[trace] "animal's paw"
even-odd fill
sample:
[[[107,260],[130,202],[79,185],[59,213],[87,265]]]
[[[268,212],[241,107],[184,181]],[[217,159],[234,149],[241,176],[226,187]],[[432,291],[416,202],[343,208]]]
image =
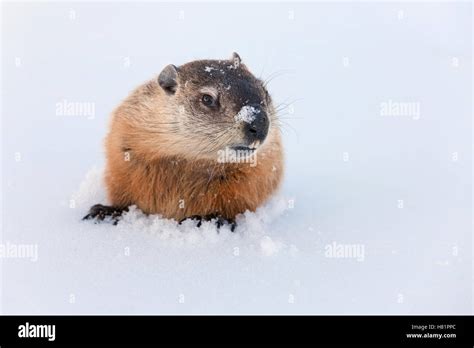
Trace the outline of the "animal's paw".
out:
[[[197,227],[201,226],[203,221],[208,221],[215,220],[216,225],[218,229],[223,226],[225,225],[229,225],[232,232],[234,232],[234,231],[236,227],[236,222],[232,219],[227,219],[219,215],[211,214],[213,215],[207,215],[203,216],[197,215],[191,216],[187,218],[183,219],[179,222],[180,224],[184,221],[190,219],[199,221],[198,222]]]
[[[95,204],[97,205],[92,206],[86,216],[84,216],[82,220],[89,220],[93,219],[97,222],[102,221],[111,221],[115,226],[122,216],[123,212],[128,211],[128,208],[119,208],[110,206],[106,206],[99,204]]]

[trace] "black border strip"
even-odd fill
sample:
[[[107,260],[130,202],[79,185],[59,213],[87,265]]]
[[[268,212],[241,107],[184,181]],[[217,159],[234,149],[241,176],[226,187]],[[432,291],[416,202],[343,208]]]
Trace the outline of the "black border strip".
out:
[[[0,348],[29,345],[42,346],[81,344],[116,345],[123,344],[133,346],[151,344],[179,344],[192,345],[203,344],[207,345],[216,344],[251,344],[266,345],[284,344],[293,346],[297,344],[327,344],[331,345],[378,344],[398,345],[403,344],[432,346],[436,345],[472,347],[474,342],[474,317],[470,316],[0,316]],[[29,322],[29,330],[34,325],[55,325],[55,341],[50,341],[46,338],[19,338],[19,327]],[[420,334],[425,337],[409,338],[406,334]],[[435,336],[445,334],[456,337],[447,337],[435,338]]]

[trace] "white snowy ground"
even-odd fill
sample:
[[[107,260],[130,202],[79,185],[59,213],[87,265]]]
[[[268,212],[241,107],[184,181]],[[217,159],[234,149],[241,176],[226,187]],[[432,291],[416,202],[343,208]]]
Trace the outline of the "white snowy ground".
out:
[[[36,244],[39,259],[1,257],[1,313],[304,313],[329,314],[350,313],[472,313],[472,133],[471,85],[472,11],[470,3],[287,3],[194,4],[114,3],[46,3],[2,4],[2,245]],[[101,173],[104,158],[102,144],[110,112],[132,88],[155,75],[168,63],[180,64],[196,58],[226,58],[236,50],[256,75],[282,74],[269,84],[274,100],[291,104],[283,118],[287,170],[281,193],[256,213],[245,214],[235,234],[224,228],[218,233],[210,224],[196,229],[192,223],[181,225],[132,210],[118,226],[80,221],[90,205],[105,201]],[[384,116],[380,107],[389,101],[420,103],[420,115]],[[56,109],[63,101],[94,103],[94,115],[61,116]],[[326,252],[332,244],[364,247],[360,257],[330,258]]]

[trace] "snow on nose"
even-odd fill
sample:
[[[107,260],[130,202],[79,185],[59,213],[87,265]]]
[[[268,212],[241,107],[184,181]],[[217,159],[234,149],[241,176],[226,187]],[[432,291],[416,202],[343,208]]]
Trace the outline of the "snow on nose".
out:
[[[256,107],[247,105],[242,107],[238,114],[234,116],[234,120],[237,122],[245,122],[251,124],[254,120],[255,122],[256,117],[261,111],[257,108]]]

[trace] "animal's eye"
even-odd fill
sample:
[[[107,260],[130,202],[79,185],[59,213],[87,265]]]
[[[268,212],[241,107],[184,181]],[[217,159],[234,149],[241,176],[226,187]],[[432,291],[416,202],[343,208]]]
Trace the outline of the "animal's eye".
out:
[[[204,94],[201,99],[202,103],[207,106],[210,107],[215,106],[215,99],[211,96],[207,94]]]

